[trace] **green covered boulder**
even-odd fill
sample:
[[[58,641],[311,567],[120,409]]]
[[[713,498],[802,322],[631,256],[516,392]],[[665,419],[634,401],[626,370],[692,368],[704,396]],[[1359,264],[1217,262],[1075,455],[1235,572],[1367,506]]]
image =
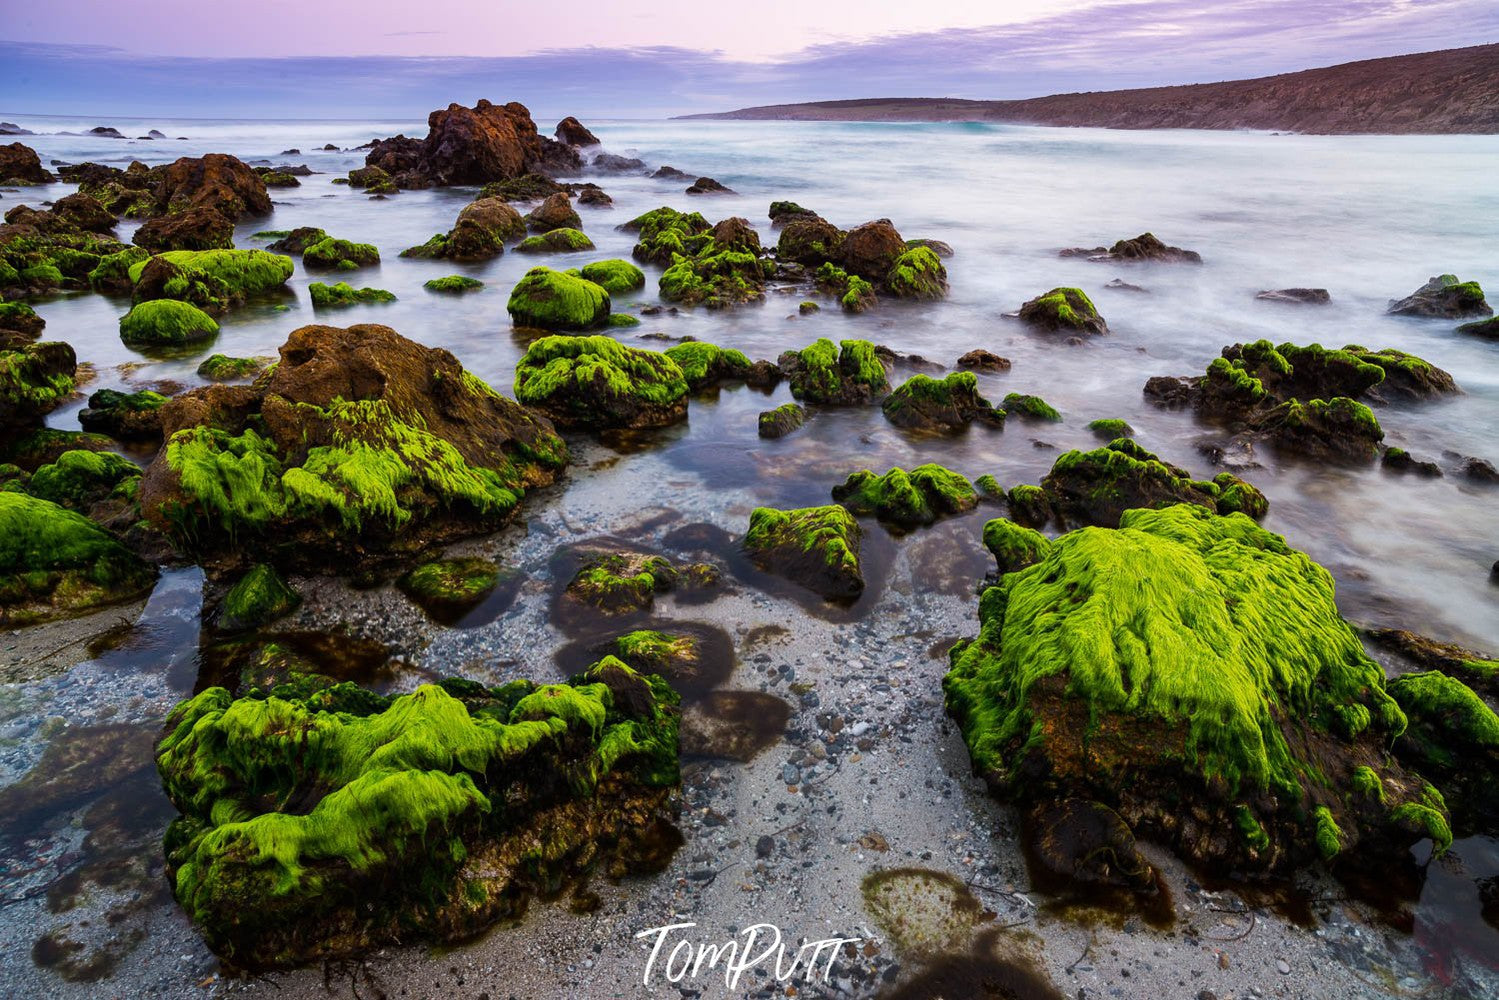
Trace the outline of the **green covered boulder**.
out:
[[[42,418],[71,396],[75,387],[76,357],[70,345],[58,342],[42,342],[14,349],[0,349],[0,430],[8,438],[26,428],[39,425]]]
[[[356,243],[346,240],[329,237],[306,247],[303,253],[303,264],[310,269],[329,269],[350,270],[380,264],[380,253],[373,245]]]
[[[860,560],[861,528],[847,508],[836,505],[786,510],[764,507],[753,510],[743,548],[761,570],[787,579],[831,601],[846,602],[859,597],[865,586]]]
[[[736,350],[721,348],[716,345],[701,341],[689,341],[667,349],[664,354],[680,367],[690,389],[696,391],[727,381],[742,381],[751,375],[752,364],[746,355]]]
[[[678,422],[686,417],[688,384],[682,369],[666,354],[626,346],[602,336],[548,336],[533,343],[517,365],[514,389],[517,400],[546,414],[560,426],[596,429],[664,426]]]
[[[595,246],[590,238],[579,230],[571,228],[559,228],[526,238],[515,247],[516,252],[531,254],[554,253],[572,253],[593,250]]]
[[[422,564],[401,577],[398,583],[400,590],[437,621],[452,624],[478,605],[492,592],[500,581],[501,570],[492,560],[476,557],[462,557],[435,560]]]
[[[1003,426],[1006,411],[993,405],[979,391],[976,376],[971,372],[954,372],[939,380],[923,374],[913,375],[888,395],[882,403],[882,412],[891,423],[908,429],[940,433],[961,432],[976,420],[994,426]]]
[[[120,320],[120,336],[125,343],[139,345],[176,345],[209,338],[218,333],[219,325],[214,319],[197,307],[187,302],[170,299],[157,299],[139,303]]]
[[[271,565],[262,563],[254,566],[236,581],[226,594],[216,610],[214,624],[219,628],[229,632],[262,627],[288,614],[300,605],[301,597]]]
[[[1107,325],[1088,296],[1081,289],[1070,287],[1059,287],[1024,303],[1018,313],[1019,318],[1033,328],[1047,332],[1080,335],[1102,335],[1108,333]]]
[[[580,269],[580,276],[599,285],[611,294],[623,294],[643,288],[646,280],[643,271],[628,261],[617,259],[608,259],[589,263]]]
[[[936,252],[927,246],[916,246],[906,251],[898,258],[885,279],[885,289],[896,297],[920,300],[934,300],[946,297],[949,289],[946,271]]]
[[[320,282],[314,282],[309,285],[309,292],[314,309],[338,308],[361,304],[396,302],[396,295],[386,290],[370,287],[356,289],[346,282],[340,282],[330,285]]]
[[[778,360],[778,368],[789,381],[792,394],[798,400],[811,403],[838,405],[855,405],[868,402],[876,395],[885,393],[890,388],[886,371],[872,343],[860,340],[844,340],[837,346],[830,340],[822,338],[802,350],[784,352]]]
[[[506,307],[515,326],[558,331],[583,331],[597,328],[608,323],[611,303],[609,293],[599,285],[580,277],[543,267],[537,267],[530,270],[512,290]]]
[[[908,471],[894,467],[882,476],[865,469],[850,475],[846,482],[832,489],[832,498],[857,515],[872,515],[882,521],[907,529],[934,523],[939,518],[968,512],[976,507],[979,499],[977,491],[965,477],[936,464],[928,463]]]

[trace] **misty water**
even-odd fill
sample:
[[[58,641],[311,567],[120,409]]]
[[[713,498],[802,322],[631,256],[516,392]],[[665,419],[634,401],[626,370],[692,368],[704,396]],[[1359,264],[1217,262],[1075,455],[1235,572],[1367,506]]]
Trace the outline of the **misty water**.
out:
[[[619,464],[572,470],[568,486],[543,501],[567,509],[569,491],[608,491],[627,463],[630,481],[658,484],[639,506],[680,507],[737,535],[750,507],[826,504],[830,489],[853,471],[938,462],[971,478],[990,472],[1004,486],[1038,482],[1061,451],[1098,445],[1086,424],[1096,418],[1125,418],[1146,448],[1206,479],[1215,471],[1197,444],[1213,434],[1190,414],[1152,408],[1140,391],[1149,376],[1199,374],[1225,345],[1256,339],[1402,349],[1450,371],[1464,392],[1451,398],[1377,408],[1387,441],[1448,470],[1439,480],[1287,459],[1263,449],[1245,476],[1271,499],[1264,524],[1333,572],[1343,614],[1358,625],[1402,627],[1482,649],[1499,650],[1499,591],[1489,574],[1499,555],[1499,493],[1454,474],[1463,456],[1499,461],[1499,344],[1455,333],[1456,322],[1385,316],[1386,304],[1445,271],[1498,290],[1499,137],[1320,137],[1239,133],[1131,132],[966,125],[588,121],[608,151],[715,177],[737,194],[687,197],[683,184],[633,175],[591,175],[615,200],[613,209],[578,208],[598,251],[568,259],[510,254],[477,266],[399,259],[398,252],[449,228],[474,188],[404,192],[380,201],[330,181],[364,161],[351,147],[380,135],[425,135],[424,122],[62,121],[9,117],[40,133],[109,123],[134,136],[152,127],[187,141],[127,141],[50,134],[21,138],[47,161],[154,162],[224,151],[253,163],[306,164],[318,172],[291,189],[274,189],[275,215],[237,226],[236,247],[265,246],[253,233],[309,225],[380,248],[383,264],[338,278],[395,292],[398,302],[314,314],[305,288],[312,279],[299,265],[285,297],[231,312],[216,339],[177,356],[148,355],[121,343],[117,323],[129,303],[88,293],[40,302],[46,338],[66,341],[99,372],[91,388],[199,384],[195,369],[207,354],[273,355],[291,330],[308,323],[381,322],[422,343],[451,349],[469,369],[508,393],[526,341],[514,334],[504,306],[510,288],[530,266],[629,256],[635,237],[614,227],[658,205],[751,219],[769,244],[768,202],[792,199],[844,227],[887,216],[905,237],[949,242],[951,297],[935,305],[886,302],[863,316],[844,315],[830,299],[819,314],[797,315],[806,289],[771,290],[764,305],[646,317],[642,327],[615,331],[625,343],[652,332],[695,337],[768,359],[822,337],[867,339],[951,368],[959,355],[980,347],[1012,359],[1010,372],[978,375],[983,392],[996,403],[1008,392],[1039,393],[1064,415],[1062,424],[1010,423],[952,438],[917,437],[891,425],[874,406],[816,412],[803,431],[773,442],[757,438],[756,413],[792,399],[784,384],[769,394],[738,385],[692,402],[688,422],[637,440]],[[1497,845],[1482,838],[1457,844],[1460,862],[1429,883],[1416,920],[1430,938],[1454,927],[1470,951],[1499,953],[1499,934],[1479,920],[1475,879],[1499,875]],[[1078,285],[1092,296],[1112,333],[1077,346],[1033,334],[1003,314],[1054,285]],[[1057,257],[1059,247],[1106,245],[1146,231],[1202,254],[1202,266],[1097,263]],[[1305,308],[1255,300],[1259,289],[1327,287],[1332,305]],[[484,291],[455,298],[424,291],[424,280],[456,272],[485,280]],[[976,581],[991,562],[978,543],[983,514],[957,522],[972,539],[959,567]],[[3,206],[59,197],[74,189],[62,184],[4,194]],[[614,298],[616,313],[658,302],[651,268],[644,291]],[[73,428],[82,400],[51,415],[50,425]],[[1144,292],[1106,289],[1113,278],[1144,287]]]

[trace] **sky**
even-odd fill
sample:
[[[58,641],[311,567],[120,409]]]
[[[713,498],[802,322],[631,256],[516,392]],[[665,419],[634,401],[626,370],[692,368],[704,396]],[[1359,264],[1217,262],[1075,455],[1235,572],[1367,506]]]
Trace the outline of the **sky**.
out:
[[[1490,0],[784,0],[710,6],[699,0],[569,0],[562,4],[438,0],[384,4],[377,0],[257,0],[252,4],[186,0],[153,0],[149,3],[0,0],[0,114],[161,115],[208,117],[418,117],[453,100],[519,100],[537,109],[597,117],[652,117],[792,101],[901,96],[1016,98],[1054,93],[1247,78],[1360,59],[1499,41],[1499,3]]]

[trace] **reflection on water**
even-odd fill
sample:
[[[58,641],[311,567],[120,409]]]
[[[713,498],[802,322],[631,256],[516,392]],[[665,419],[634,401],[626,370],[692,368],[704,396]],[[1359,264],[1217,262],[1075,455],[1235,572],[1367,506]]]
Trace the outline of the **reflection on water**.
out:
[[[765,210],[772,199],[792,199],[845,226],[888,215],[904,235],[950,242],[951,299],[935,304],[884,303],[866,315],[797,314],[800,296],[773,292],[758,307],[654,314],[619,339],[659,347],[648,335],[703,338],[766,359],[819,338],[865,338],[948,365],[978,347],[1012,359],[1010,371],[977,375],[991,400],[1013,391],[1039,393],[1063,413],[1063,424],[976,428],[948,439],[911,435],[887,423],[877,407],[817,410],[804,428],[775,442],[758,439],[756,414],[790,399],[786,386],[767,394],[741,386],[694,399],[687,424],[646,434],[610,435],[610,457],[571,470],[569,484],[539,497],[567,524],[568,490],[636,491],[640,516],[630,525],[590,526],[644,543],[662,535],[679,554],[715,557],[745,584],[790,597],[795,590],[748,567],[736,545],[753,507],[822,504],[850,472],[937,461],[973,478],[990,472],[1005,486],[1037,482],[1062,450],[1097,445],[1085,423],[1101,416],[1128,420],[1144,446],[1201,476],[1213,471],[1195,443],[1206,430],[1190,415],[1148,407],[1140,392],[1149,375],[1199,373],[1226,343],[1255,339],[1402,348],[1453,372],[1465,394],[1438,402],[1381,407],[1387,441],[1439,462],[1447,452],[1499,460],[1499,346],[1453,333],[1453,323],[1383,316],[1385,303],[1444,271],[1499,287],[1492,242],[1499,192],[1490,175],[1499,137],[1317,137],[928,125],[608,122],[588,122],[611,151],[714,176],[741,193],[696,201],[676,184],[639,177],[599,177],[615,208],[579,208],[600,257],[628,257],[634,237],[613,227],[659,204],[749,218],[772,243]],[[349,148],[378,135],[423,133],[421,121],[370,123],[136,123],[192,138],[156,144],[41,135],[24,139],[47,160],[153,163],[213,151],[316,169],[298,188],[274,190],[275,216],[237,226],[236,246],[264,246],[255,231],[311,225],[380,248],[384,262],[350,278],[397,294],[397,303],[313,315],[300,266],[285,297],[228,314],[215,341],[176,356],[147,355],[120,342],[117,322],[129,303],[96,295],[63,295],[38,304],[48,338],[68,341],[99,372],[93,388],[199,383],[195,368],[206,354],[272,355],[293,328],[312,322],[382,322],[421,342],[450,349],[474,372],[507,392],[526,341],[513,333],[504,307],[510,286],[538,259],[512,254],[477,265],[399,259],[399,251],[448,228],[472,189],[407,192],[377,202],[330,180],[362,162],[362,153],[317,151],[327,141]],[[1266,452],[1245,475],[1272,500],[1267,524],[1334,572],[1344,613],[1365,624],[1405,627],[1481,647],[1499,648],[1499,590],[1488,579],[1499,548],[1494,492],[1451,477],[1434,480],[1288,462]],[[98,638],[85,665],[6,694],[23,749],[4,773],[7,794],[26,797],[27,830],[3,839],[7,875],[24,891],[52,885],[103,856],[68,823],[125,826],[118,842],[149,844],[165,816],[145,768],[88,794],[20,779],[44,754],[41,720],[61,714],[69,727],[122,726],[139,745],[173,700],[198,685],[197,573],[167,572],[139,623]],[[1413,911],[1414,934],[1464,961],[1499,954],[1496,842],[1475,837],[1431,867]],[[960,596],[990,565],[975,540],[984,512],[895,540],[871,520],[864,522],[868,592],[852,610],[804,602],[833,619],[857,618],[878,602],[894,553],[904,551],[920,572],[913,584]],[[1054,285],[1079,285],[1094,297],[1113,334],[1076,347],[1033,336],[1001,314]],[[783,711],[752,692],[716,691],[703,726],[749,757],[785,727]],[[1055,257],[1057,247],[1106,243],[1146,231],[1203,254],[1202,267],[1099,264]],[[108,941],[60,937],[39,946],[38,960],[84,968]],[[1332,305],[1304,309],[1254,300],[1260,288],[1328,287]],[[463,272],[488,285],[460,298],[424,291],[427,278]],[[503,640],[510,595],[463,624]],[[636,313],[656,300],[653,279],[643,291],[615,297],[615,310]],[[9,204],[57,198],[74,189],[59,185],[4,194]],[[76,427],[81,399],[51,417],[56,427]],[[155,804],[136,813],[108,806],[125,798]],[[1121,277],[1149,294],[1104,287]],[[545,576],[544,559],[522,571]],[[26,119],[39,132],[59,125]]]

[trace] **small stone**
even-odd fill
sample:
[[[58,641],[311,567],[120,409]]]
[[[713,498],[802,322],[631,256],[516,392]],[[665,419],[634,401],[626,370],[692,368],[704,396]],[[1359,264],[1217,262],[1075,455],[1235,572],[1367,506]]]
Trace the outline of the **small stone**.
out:
[[[770,835],[763,835],[756,841],[755,852],[757,858],[768,858],[774,852],[775,846],[775,841]]]
[[[1284,960],[1282,959],[1277,961],[1276,967],[1278,972],[1282,975],[1289,975],[1291,971],[1291,966]]]
[[[800,769],[794,764],[788,763],[783,766],[782,773],[783,782],[788,785],[794,785],[799,782],[801,774]]]

